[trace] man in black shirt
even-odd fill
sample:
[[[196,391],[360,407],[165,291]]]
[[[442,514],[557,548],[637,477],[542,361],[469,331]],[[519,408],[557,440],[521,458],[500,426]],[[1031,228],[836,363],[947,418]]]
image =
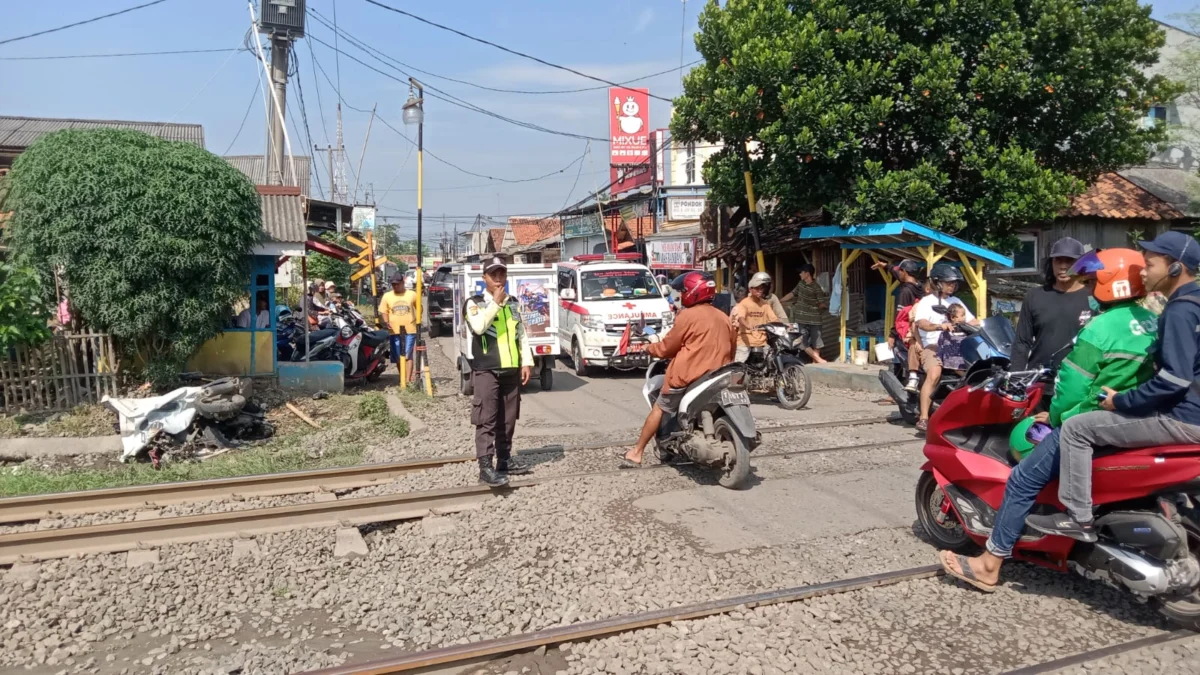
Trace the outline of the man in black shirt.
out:
[[[1074,262],[1086,253],[1084,245],[1072,238],[1065,237],[1055,242],[1045,265],[1046,280],[1043,287],[1028,291],[1023,300],[1016,328],[1016,338],[1012,347],[1011,371],[1019,371],[1040,367],[1044,367],[1056,372],[1080,328],[1092,317],[1091,295],[1084,282],[1070,275],[1069,271]]]

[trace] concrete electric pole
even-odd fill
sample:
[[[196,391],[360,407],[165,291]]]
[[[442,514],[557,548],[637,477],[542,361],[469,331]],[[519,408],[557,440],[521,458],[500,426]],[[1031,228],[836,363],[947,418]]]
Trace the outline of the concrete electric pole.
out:
[[[257,22],[257,30],[268,36],[271,45],[270,82],[275,114],[269,114],[270,126],[266,178],[268,184],[281,185],[285,183],[284,156],[287,142],[285,125],[286,93],[288,76],[290,47],[292,40],[303,37],[305,24],[305,0],[263,0],[260,5],[262,13]],[[292,175],[291,180],[298,182],[298,176]]]

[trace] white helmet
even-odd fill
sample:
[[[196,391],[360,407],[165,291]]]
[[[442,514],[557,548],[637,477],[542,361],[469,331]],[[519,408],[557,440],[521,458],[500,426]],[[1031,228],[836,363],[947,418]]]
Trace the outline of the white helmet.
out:
[[[758,272],[753,275],[749,281],[748,288],[752,289],[764,285],[770,285],[772,282],[770,275],[765,272]]]

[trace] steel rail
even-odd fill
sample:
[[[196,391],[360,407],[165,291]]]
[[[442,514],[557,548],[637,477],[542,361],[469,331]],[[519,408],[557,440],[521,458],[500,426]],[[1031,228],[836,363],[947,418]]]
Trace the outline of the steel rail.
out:
[[[426,458],[407,461],[313,470],[306,470],[228,478],[153,484],[115,488],[29,495],[0,499],[0,524],[32,521],[50,517],[132,509],[146,509],[175,504],[224,499],[238,499],[354,489],[387,482],[406,473],[475,460],[474,455],[465,454],[438,458]],[[797,430],[878,424],[890,421],[889,416],[851,420],[831,421],[766,428],[762,433],[778,433]],[[517,451],[520,456],[601,448],[632,443],[637,439],[570,445],[556,445]]]
[[[630,475],[645,471],[688,466],[692,463],[655,464],[637,469],[621,469],[542,476],[516,481],[504,488],[473,486],[362,497],[197,515],[146,519],[67,528],[50,529],[0,534],[0,565],[60,558],[87,553],[110,553],[175,544],[218,539],[239,538],[298,529],[342,526],[346,527],[379,522],[390,522],[422,518],[434,512],[446,513],[474,507],[496,494],[506,494],[514,490],[556,481],[611,475]],[[758,457],[783,457],[817,453],[873,449],[881,446],[880,441],[855,445],[793,450],[765,454]],[[883,444],[894,445],[920,442],[914,440]]]
[[[943,575],[942,567],[934,565],[882,573],[848,579],[757,593],[545,629],[539,631],[447,647],[402,654],[397,657],[312,671],[304,675],[380,675],[394,673],[416,673],[474,665],[497,657],[567,642],[579,642],[674,622],[723,614],[738,610],[799,601]]]
[[[1197,637],[1197,633],[1187,630],[1178,630],[1174,631],[1158,634],[1072,655],[1054,660],[1006,671],[1001,675],[1037,675],[1054,672],[1069,667],[1079,665],[1110,656],[1124,653],[1138,649],[1159,645],[1191,637]]]

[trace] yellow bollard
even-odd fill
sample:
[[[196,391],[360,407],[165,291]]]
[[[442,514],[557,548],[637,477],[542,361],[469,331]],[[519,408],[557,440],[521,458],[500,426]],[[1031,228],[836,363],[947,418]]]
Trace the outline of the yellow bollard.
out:
[[[407,359],[403,354],[399,356],[398,363],[400,385],[402,389],[407,388]]]

